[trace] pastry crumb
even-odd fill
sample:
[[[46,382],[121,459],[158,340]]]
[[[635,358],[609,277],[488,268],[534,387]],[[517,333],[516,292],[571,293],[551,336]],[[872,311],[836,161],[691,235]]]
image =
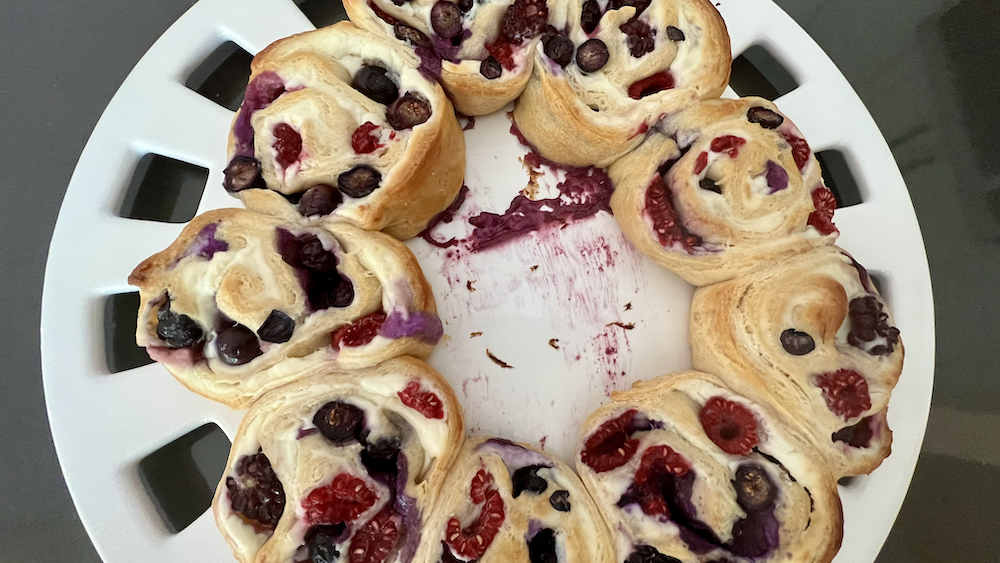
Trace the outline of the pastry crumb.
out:
[[[471,332],[470,334],[470,338],[474,338],[482,335],[484,333],[481,331],[477,331],[475,332]]]
[[[617,326],[625,330],[631,330],[635,328],[635,323],[623,323],[619,321],[614,321],[616,322],[609,323],[605,326],[608,327],[613,326]]]
[[[512,365],[508,364],[494,355],[487,348],[486,352],[488,357],[496,364],[502,368],[507,369],[513,369]]]
[[[628,311],[632,309],[632,306],[631,301],[624,306],[624,311]]]
[[[536,271],[539,267],[539,265],[535,264],[537,265],[533,265],[530,269],[532,271]]]
[[[560,339],[553,338],[548,341],[549,346],[550,346],[555,349],[560,349],[558,344],[559,340]]]
[[[472,292],[476,291],[476,289],[473,285],[474,281],[475,282],[479,280],[468,280],[466,286],[468,290],[468,291]]]

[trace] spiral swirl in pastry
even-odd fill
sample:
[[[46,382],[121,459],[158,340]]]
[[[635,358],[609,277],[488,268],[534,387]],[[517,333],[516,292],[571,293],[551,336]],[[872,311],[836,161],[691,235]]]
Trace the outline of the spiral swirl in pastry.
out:
[[[827,563],[836,555],[842,538],[842,512],[835,481],[805,437],[770,407],[738,395],[713,376],[698,372],[681,372],[637,383],[632,390],[614,393],[612,402],[599,408],[585,421],[576,464],[581,477],[614,531],[617,561],[632,563],[704,563],[720,561]]]
[[[364,231],[343,222],[297,222],[238,209],[221,209],[195,217],[168,248],[143,261],[129,276],[129,283],[141,289],[136,342],[192,391],[239,409],[268,389],[291,380],[306,364],[329,361],[343,368],[365,367],[404,353],[426,358],[443,334],[431,289],[409,248],[385,234]]]
[[[292,36],[275,42],[255,57],[243,104],[234,119],[229,140],[229,157],[224,186],[249,208],[273,214],[275,208],[296,207],[304,217],[335,216],[368,230],[382,230],[400,239],[409,239],[425,228],[428,221],[454,200],[464,178],[464,139],[452,106],[440,86],[419,74],[417,57],[407,48],[343,21],[325,28]]]
[[[417,560],[426,563],[476,561],[483,563],[609,563],[614,561],[609,532],[593,501],[572,469],[561,461],[532,447],[498,438],[479,438],[466,441],[446,479],[446,484],[430,518]]]
[[[638,145],[649,127],[663,116],[687,107],[696,101],[720,96],[728,82],[730,69],[730,46],[725,24],[713,5],[705,0],[566,1],[566,27],[552,30],[536,49],[532,78],[516,104],[514,118],[523,134],[543,156],[554,161],[577,166],[595,165],[603,168]],[[555,45],[564,44],[574,56],[560,60]]]
[[[217,488],[213,504],[216,523],[239,561],[246,563],[285,563],[305,561],[364,561],[368,563],[411,563],[420,544],[422,533],[444,479],[459,450],[464,433],[462,412],[452,390],[436,371],[414,358],[402,356],[362,370],[341,373],[326,365],[312,366],[295,382],[263,395],[248,411],[233,442],[225,473]]]
[[[827,246],[741,278],[697,289],[693,298],[690,320],[690,339],[694,367],[720,375],[736,391],[770,403],[807,428],[837,477],[872,472],[890,452],[891,434],[885,419],[889,398],[902,370],[904,349],[890,312],[864,268],[839,247]]]
[[[610,204],[624,233],[647,256],[696,285],[705,285],[739,276],[820,246],[832,244],[839,233],[831,222],[836,201],[823,182],[820,166],[799,130],[770,102],[760,98],[706,101],[665,120],[651,131],[641,146],[609,167],[609,175],[617,188]]]

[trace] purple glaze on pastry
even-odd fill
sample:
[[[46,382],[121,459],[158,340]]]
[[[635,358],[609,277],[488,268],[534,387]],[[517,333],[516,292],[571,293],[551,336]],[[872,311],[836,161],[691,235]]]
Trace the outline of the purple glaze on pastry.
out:
[[[189,254],[194,254],[207,259],[211,259],[216,252],[223,252],[228,250],[228,243],[215,237],[218,227],[218,223],[213,223],[203,227],[196,236],[194,244],[188,251]]]
[[[435,314],[422,311],[417,311],[407,314],[403,311],[395,310],[387,316],[380,329],[379,335],[387,338],[394,339],[406,337],[413,337],[432,345],[437,343],[443,335],[443,327],[439,317]]]
[[[235,139],[234,155],[254,157],[253,137],[254,133],[251,123],[252,116],[255,112],[268,106],[285,91],[284,82],[275,72],[267,71],[259,74],[248,84],[240,112],[233,126],[233,135]]]
[[[518,469],[531,465],[538,465],[552,467],[553,465],[551,461],[541,454],[533,450],[525,448],[515,443],[502,439],[494,438],[481,443],[476,449],[477,451],[486,450],[493,452],[500,457],[511,475]]]
[[[406,487],[408,480],[408,463],[405,454],[400,450],[397,459],[398,474],[395,484],[395,497],[394,506],[396,510],[402,517],[402,528],[406,534],[405,544],[400,547],[400,563],[406,563],[411,562],[420,543],[422,526],[420,511],[414,498],[405,494]]]
[[[770,195],[778,191],[786,189],[788,185],[788,174],[786,170],[774,161],[768,160],[765,172],[767,185],[771,190]]]
[[[527,529],[525,537],[526,541],[530,541],[543,527],[542,522],[536,519],[530,519],[528,523]]]
[[[296,440],[300,440],[308,436],[318,433],[318,429],[316,427],[306,428],[299,428],[299,429],[296,435]]]

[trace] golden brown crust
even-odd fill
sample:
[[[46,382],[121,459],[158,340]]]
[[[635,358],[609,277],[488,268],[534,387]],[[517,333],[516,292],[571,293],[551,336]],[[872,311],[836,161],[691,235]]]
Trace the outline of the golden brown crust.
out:
[[[417,56],[395,41],[384,40],[345,21],[326,28],[296,35],[275,42],[253,59],[251,82],[265,73],[275,73],[292,89],[266,107],[253,113],[255,156],[261,163],[262,174],[270,189],[286,194],[301,193],[316,184],[336,185],[340,174],[359,164],[372,166],[382,174],[380,187],[364,198],[348,198],[331,214],[368,230],[381,230],[403,240],[413,237],[426,227],[427,222],[455,199],[464,179],[465,152],[464,137],[450,101],[440,86],[425,79],[417,70]],[[401,92],[416,92],[429,101],[433,112],[429,120],[410,129],[395,131],[387,124],[385,107],[350,87],[352,69],[361,62],[385,65],[399,83]],[[304,160],[283,168],[274,159],[270,128],[287,121],[302,136]],[[366,121],[379,127],[373,132],[382,146],[369,154],[355,154],[350,141],[352,133]],[[283,198],[262,198],[253,193],[262,190],[246,190],[237,193],[249,208],[272,213],[275,206],[293,207]],[[235,133],[230,133],[229,159],[239,152]],[[241,109],[234,118],[234,127],[240,116]]]
[[[607,166],[639,144],[646,129],[661,118],[689,106],[698,100],[719,97],[728,82],[730,63],[729,39],[724,22],[712,4],[706,0],[654,0],[638,18],[656,30],[654,49],[637,58],[631,55],[626,32],[619,30],[636,14],[633,6],[606,11],[595,31],[589,35],[580,27],[581,2],[567,2],[568,35],[577,47],[590,38],[600,39],[608,47],[609,59],[604,68],[586,74],[573,62],[562,69],[536,48],[533,78],[516,104],[514,117],[526,138],[548,159],[576,166]],[[647,95],[639,93],[648,89],[639,83],[668,72],[673,85]],[[684,41],[667,39],[665,30],[670,25],[684,31]]]
[[[763,468],[778,488],[774,511],[779,527],[779,546],[767,555],[753,558],[759,562],[830,563],[839,549],[843,534],[843,517],[835,479],[799,428],[765,403],[754,402],[733,392],[718,377],[705,373],[690,371],[670,374],[637,383],[632,390],[613,393],[611,402],[599,408],[585,420],[576,457],[577,470],[615,534],[617,561],[625,561],[637,545],[650,545],[665,555],[690,563],[725,559],[733,556],[720,548],[696,553],[690,549],[675,525],[661,523],[634,505],[618,506],[620,498],[634,480],[641,460],[650,447],[665,445],[689,465],[687,473],[694,473],[689,501],[696,512],[694,516],[709,527],[722,543],[731,541],[733,525],[747,514],[740,506],[732,483],[737,467],[750,461]],[[722,451],[708,436],[700,423],[700,410],[713,396],[737,403],[752,412],[757,424],[758,442],[755,450],[746,456],[733,455]],[[588,438],[604,424],[631,410],[637,411],[633,421],[643,420],[644,427],[630,431],[629,438],[638,441],[635,452],[624,466],[597,473],[581,459]]]
[[[364,367],[405,353],[426,359],[441,334],[433,294],[414,256],[402,243],[385,234],[365,231],[339,221],[297,221],[293,211],[285,210],[288,217],[262,215],[240,209],[221,209],[198,216],[189,223],[172,245],[141,263],[129,278],[129,283],[139,287],[141,301],[136,341],[192,391],[240,409],[262,393],[295,378],[295,374],[316,363],[331,362],[342,368]],[[296,270],[277,251],[278,228],[297,236],[313,235],[338,258],[337,272],[352,283],[353,297],[349,306],[310,311],[306,292]],[[263,343],[261,355],[243,365],[231,366],[219,359],[213,340],[222,316],[257,332],[274,309],[295,320],[295,329],[288,343]],[[411,328],[391,337],[377,336],[368,344],[334,350],[329,335],[339,328],[380,310],[397,323],[416,314],[428,326]],[[174,350],[157,336],[157,313],[165,304],[169,294],[171,311],[194,319],[205,330],[207,343]],[[209,258],[196,253],[209,237],[226,245]]]
[[[744,98],[735,100],[708,100],[673,116],[651,131],[640,147],[615,162],[607,171],[616,188],[610,204],[624,233],[640,251],[695,285],[706,285],[743,275],[821,246],[833,244],[839,233],[824,235],[808,222],[814,210],[813,191],[825,189],[819,164],[811,152],[802,169],[798,168],[788,139],[803,136],[787,117],[778,129],[767,129],[747,119],[750,108],[763,108],[780,115],[776,105],[762,98]],[[666,188],[666,196],[685,230],[699,239],[692,252],[675,243],[668,247],[658,233],[647,202],[647,193],[655,183]],[[744,142],[734,157],[711,148],[713,140],[733,136]],[[786,187],[774,190],[768,183],[769,174],[783,174]],[[713,193],[699,184],[706,179],[713,181],[721,193]]]
[[[407,458],[407,482],[401,490],[416,501],[417,521],[421,527],[426,523],[464,438],[464,421],[461,407],[451,387],[433,368],[415,358],[403,356],[362,370],[342,371],[329,364],[312,366],[292,383],[267,392],[249,409],[233,441],[225,472],[217,487],[212,506],[217,526],[240,563],[287,563],[301,544],[310,524],[299,519],[298,505],[314,489],[329,483],[336,473],[347,472],[364,481],[381,494],[375,506],[358,517],[361,521],[370,518],[392,499],[382,498],[392,494],[374,482],[359,458],[362,446],[356,443],[335,446],[317,433],[312,422],[313,415],[322,405],[335,400],[352,404],[365,411],[365,427],[371,442],[383,437],[401,439],[400,450]],[[273,535],[258,534],[230,509],[226,482],[241,457],[256,453],[259,448],[266,455],[284,490],[285,508]],[[398,393],[415,380],[422,390],[436,393],[444,411],[442,419],[430,419],[402,403]],[[400,521],[402,529],[412,534],[413,530]],[[418,460],[428,457],[421,466],[417,466]],[[399,558],[386,561],[396,563]]]
[[[885,410],[902,369],[904,350],[900,340],[889,355],[874,355],[847,342],[852,323],[848,311],[851,300],[873,298],[882,308],[888,326],[894,325],[891,313],[866,275],[864,283],[849,254],[831,245],[744,277],[697,289],[691,306],[690,339],[694,367],[716,374],[735,390],[756,400],[770,403],[805,427],[837,477],[873,472],[890,451],[891,433],[885,423]],[[817,379],[820,374],[829,374],[848,369],[864,377],[871,407],[846,419],[831,410]],[[869,416],[873,435],[869,447],[853,448],[830,438],[835,432],[857,423]],[[816,348],[803,355],[793,355],[783,348],[780,335],[789,328],[809,335]],[[865,344],[869,348],[879,343]]]
[[[481,469],[488,473],[503,502],[504,520],[498,533],[478,560],[482,563],[529,563],[528,537],[543,529],[550,529],[555,533],[557,553],[565,554],[559,560],[576,563],[614,563],[610,532],[594,502],[573,470],[560,460],[531,446],[501,439],[484,437],[467,440],[449,473],[432,515],[428,520],[425,537],[414,561],[421,563],[439,563],[444,549],[452,550],[445,546],[447,522],[454,517],[467,526],[482,509],[470,499],[470,483]],[[517,499],[513,497],[513,475],[520,468],[532,466],[544,466],[534,474],[545,480],[545,490],[539,494],[529,490],[520,491]],[[550,497],[557,489],[568,493],[569,511],[559,511],[551,504]]]

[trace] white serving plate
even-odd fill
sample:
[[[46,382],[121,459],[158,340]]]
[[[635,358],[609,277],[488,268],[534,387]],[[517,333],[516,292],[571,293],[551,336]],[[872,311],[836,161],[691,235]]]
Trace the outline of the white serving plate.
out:
[[[156,363],[113,375],[106,372],[101,311],[106,296],[131,290],[125,277],[143,258],[168,246],[183,226],[116,216],[136,162],[149,151],[209,168],[209,179],[198,212],[238,204],[220,188],[232,113],[183,86],[186,75],[227,39],[254,54],[276,39],[313,27],[291,0],[202,0],[181,17],[152,47],[126,79],[95,128],[71,180],[52,239],[44,287],[41,330],[44,383],[52,434],[67,483],[83,522],[104,562],[231,561],[231,556],[208,511],[177,535],[167,531],[140,482],[137,463],[145,456],[204,423],[216,422],[232,439],[242,414],[188,392]],[[612,218],[604,213],[565,229],[537,234],[479,254],[444,252],[418,239],[410,243],[433,286],[447,335],[429,360],[457,388],[472,435],[494,434],[538,444],[568,459],[582,419],[614,389],[626,389],[634,381],[690,367],[686,322],[693,288],[637,253],[624,239]],[[906,345],[905,369],[890,403],[889,421],[894,433],[893,453],[876,472],[841,487],[845,518],[844,542],[837,563],[874,562],[903,501],[921,446],[930,402],[934,361],[934,322],[930,277],[918,224],[904,183],[888,147],[868,112],[839,70],[803,30],[770,0],[739,0],[718,5],[728,24],[734,55],[755,44],[764,45],[793,75],[801,86],[776,101],[817,151],[835,147],[846,155],[865,202],[837,211],[835,220],[842,233],[839,244],[885,281],[887,298]],[[480,119],[467,135],[469,200],[462,209],[463,219],[476,209],[502,213],[529,179],[518,158],[526,151],[509,132],[509,119],[502,112]],[[460,220],[439,229],[442,238],[468,227]],[[502,369],[486,356],[487,349],[514,368]],[[633,331],[607,325],[616,321],[635,324]],[[539,181],[544,191],[556,178],[550,173]],[[558,338],[559,350],[549,346],[550,338]]]

